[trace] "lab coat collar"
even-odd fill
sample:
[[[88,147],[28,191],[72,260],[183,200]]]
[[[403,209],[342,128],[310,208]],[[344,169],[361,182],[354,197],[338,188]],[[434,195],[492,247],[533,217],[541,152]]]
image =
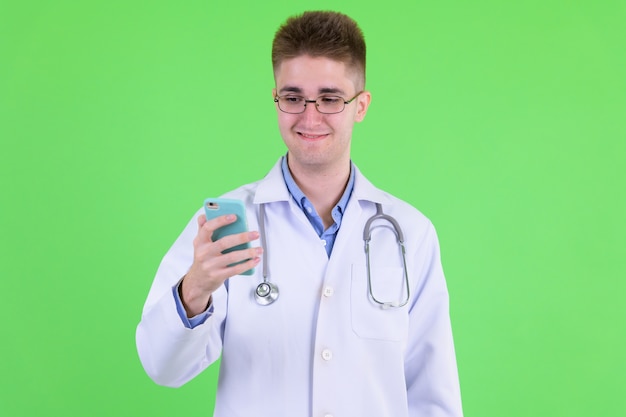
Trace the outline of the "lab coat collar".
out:
[[[258,184],[254,199],[254,204],[261,204],[280,201],[289,201],[291,197],[288,190],[282,173],[281,166],[282,156],[266,176]],[[388,194],[377,188],[364,177],[354,163],[355,173],[355,183],[351,198],[359,201],[363,200],[383,204],[391,202]]]
[[[281,157],[266,176],[259,182],[254,198],[254,204],[261,204],[280,201],[289,201],[290,195],[282,173],[281,166],[282,157]]]

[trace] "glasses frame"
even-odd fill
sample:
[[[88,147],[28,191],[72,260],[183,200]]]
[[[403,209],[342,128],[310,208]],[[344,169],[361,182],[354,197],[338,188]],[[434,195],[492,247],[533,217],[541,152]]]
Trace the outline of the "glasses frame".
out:
[[[347,104],[349,104],[355,100],[358,96],[364,92],[364,89],[354,96],[346,101],[342,96],[326,95],[320,96],[313,100],[308,100],[304,97],[299,95],[289,95],[293,97],[298,97],[302,98],[304,102],[304,106],[301,112],[292,112],[283,110],[280,106],[279,100],[287,96],[280,96],[276,95],[274,98],[274,101],[277,105],[280,111],[289,114],[301,114],[306,111],[306,107],[308,103],[315,103],[315,109],[321,114],[336,114],[340,113],[344,111]],[[318,100],[330,97],[335,97],[343,100],[343,107],[340,111],[334,112],[324,112],[320,110]]]

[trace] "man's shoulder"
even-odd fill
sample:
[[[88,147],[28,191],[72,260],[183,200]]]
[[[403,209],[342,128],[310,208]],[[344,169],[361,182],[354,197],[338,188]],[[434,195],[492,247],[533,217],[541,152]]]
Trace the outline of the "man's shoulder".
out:
[[[399,217],[420,223],[430,223],[430,220],[417,208],[409,202],[389,192],[379,188],[374,185],[364,176],[360,174],[361,180],[357,199],[369,200],[374,203],[381,203],[384,213],[395,217]]]
[[[289,195],[282,172],[280,165],[282,159],[281,157],[264,177],[254,182],[243,185],[223,195],[224,198],[232,198],[242,200],[249,209],[255,204],[260,204],[281,201],[288,201]]]
[[[226,198],[242,200],[246,204],[252,204],[255,194],[259,184],[263,180],[257,180],[257,181],[243,185],[222,195],[221,198]]]
[[[382,192],[386,195],[390,202],[389,207],[390,214],[393,215],[394,212],[397,212],[399,216],[405,217],[414,221],[418,222],[423,223],[423,222],[430,223],[429,218],[420,210],[410,203],[390,193],[384,191]]]

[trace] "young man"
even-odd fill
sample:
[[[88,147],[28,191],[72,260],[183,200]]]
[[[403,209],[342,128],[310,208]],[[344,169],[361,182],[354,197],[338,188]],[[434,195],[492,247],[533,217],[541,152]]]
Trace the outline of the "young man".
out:
[[[224,216],[208,221],[201,212],[192,220],[164,258],[151,289],[137,331],[137,349],[146,372],[159,384],[180,387],[222,356],[215,417],[376,416],[462,416],[461,402],[448,309],[448,295],[440,261],[436,234],[430,222],[412,206],[374,187],[350,161],[350,147],[353,125],[364,119],[372,96],[365,88],[365,42],[356,22],[342,14],[330,12],[308,12],[288,20],[276,33],[273,45],[274,96],[280,132],[288,150],[264,179],[224,195],[244,202],[251,231],[212,241],[213,231],[235,221],[235,216]],[[222,254],[223,250],[261,238],[262,245]],[[403,247],[399,243],[393,222],[403,231]],[[266,294],[275,284],[280,290],[280,298]],[[363,250],[366,236],[372,236],[368,250]],[[236,276],[255,267],[253,276]],[[255,292],[257,285],[266,281],[270,284]]]

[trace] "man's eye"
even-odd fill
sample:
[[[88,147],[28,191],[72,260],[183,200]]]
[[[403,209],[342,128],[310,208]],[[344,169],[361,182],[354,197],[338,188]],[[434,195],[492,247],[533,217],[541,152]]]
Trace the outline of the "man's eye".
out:
[[[287,96],[283,97],[283,99],[286,103],[291,104],[296,104],[301,103],[303,99],[302,97],[294,96]]]
[[[339,97],[328,96],[326,97],[320,97],[319,101],[320,99],[321,104],[330,105],[335,105],[342,101],[343,100]]]

